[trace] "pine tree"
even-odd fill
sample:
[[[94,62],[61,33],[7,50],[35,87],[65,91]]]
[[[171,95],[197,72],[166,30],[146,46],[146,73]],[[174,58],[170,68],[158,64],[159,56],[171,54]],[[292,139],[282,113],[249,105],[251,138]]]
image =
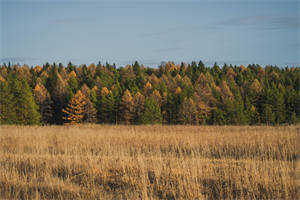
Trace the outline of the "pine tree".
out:
[[[39,112],[41,116],[41,121],[43,124],[47,124],[51,122],[52,114],[52,107],[51,107],[53,102],[52,101],[49,93],[45,87],[40,83],[39,84],[38,82],[33,91],[37,105],[39,106]]]
[[[227,124],[236,124],[234,125],[243,124],[247,124],[247,119],[245,115],[244,114],[244,103],[240,94],[238,87],[235,85],[236,86],[232,86],[233,96],[233,98],[227,98],[225,102],[224,103],[224,114],[226,118]]]
[[[28,84],[25,80],[19,80],[14,74],[9,80],[9,84],[10,94],[13,96],[11,104],[13,109],[12,112],[14,112],[16,116],[12,121],[15,124],[21,124],[26,125],[39,124],[40,122],[40,115],[38,111],[38,107],[34,101],[34,97],[30,88]]]
[[[47,69],[49,68],[50,68],[50,71],[48,76],[46,78],[46,87],[49,92],[50,92],[51,96],[57,85],[58,78],[58,74],[56,66],[52,66],[51,69],[50,67],[46,65]],[[44,72],[46,72],[45,70]]]
[[[272,106],[268,104],[264,104],[263,106],[262,117],[261,115],[262,121],[263,123],[270,124],[274,124],[275,122],[275,115],[272,110]]]
[[[10,92],[7,82],[0,81],[0,124],[13,124],[15,119],[16,119],[16,113],[14,112],[14,108],[12,103],[13,101],[13,97],[11,93]]]
[[[145,98],[140,92],[138,92],[134,95],[133,99],[134,103],[134,122],[137,123],[139,122],[140,118],[141,115],[144,110]]]
[[[84,107],[84,113],[83,122],[86,123],[96,123],[97,121],[97,110],[96,110],[94,105],[87,97],[86,99],[86,105]]]
[[[57,78],[56,85],[51,95],[53,102],[53,108],[54,114],[53,112],[52,122],[58,124],[62,124],[63,122],[63,114],[62,109],[65,108],[72,97],[73,95],[73,93],[68,86],[67,82],[58,74],[57,73]]]
[[[155,100],[151,97],[146,97],[145,104],[145,110],[143,114],[142,114],[140,119],[141,124],[161,124],[162,122],[162,116],[160,107]]]
[[[247,123],[248,124],[252,125],[257,124],[261,123],[260,122],[259,114],[256,109],[255,106],[250,103],[249,98],[247,95],[245,98],[245,102],[244,111]]]
[[[277,124],[280,124],[285,122],[286,116],[284,100],[284,94],[275,88],[272,89],[275,91],[273,102],[274,112],[275,116],[275,120]]]
[[[226,121],[223,113],[222,110],[221,110],[217,108],[215,109],[213,109],[212,112],[210,122],[210,124],[217,125],[225,125],[226,123]]]
[[[113,94],[111,90],[110,92],[106,87],[103,87],[100,93],[100,96],[98,96],[97,104],[97,118],[99,123],[115,123],[115,112],[114,114],[115,108],[115,99]]]
[[[78,90],[71,100],[71,101],[66,108],[67,109],[62,109],[62,112],[66,115],[62,118],[65,120],[65,124],[69,124],[70,125],[82,123],[84,118],[84,109],[87,103],[86,104],[86,99],[85,97],[80,90]]]
[[[97,111],[95,107],[95,105],[90,99],[90,94],[91,94],[90,90],[86,84],[84,84],[81,89],[82,94],[85,96],[86,104],[84,107],[84,113],[83,122],[86,123],[96,123],[97,121]]]
[[[68,82],[69,87],[72,92],[73,93],[75,94],[79,87],[78,81],[77,81],[76,77],[76,73],[73,71],[72,71],[69,76],[70,76]]]

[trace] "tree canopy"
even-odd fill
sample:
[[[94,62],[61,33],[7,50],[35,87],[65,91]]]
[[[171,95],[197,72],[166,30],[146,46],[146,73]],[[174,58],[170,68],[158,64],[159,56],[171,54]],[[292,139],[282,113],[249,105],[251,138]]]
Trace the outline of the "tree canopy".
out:
[[[263,67],[259,65],[235,66],[224,64],[222,68],[216,63],[210,67],[201,62],[184,63],[176,64],[172,62],[166,62],[155,68],[146,67],[138,62],[118,68],[113,64],[95,64],[76,66],[69,62],[66,67],[56,63],[33,67],[3,64],[0,68],[0,124],[41,124],[88,123],[129,124],[161,123],[166,124],[216,124],[221,125],[266,124],[270,125],[300,123],[300,67],[288,67],[282,68],[270,65]]]

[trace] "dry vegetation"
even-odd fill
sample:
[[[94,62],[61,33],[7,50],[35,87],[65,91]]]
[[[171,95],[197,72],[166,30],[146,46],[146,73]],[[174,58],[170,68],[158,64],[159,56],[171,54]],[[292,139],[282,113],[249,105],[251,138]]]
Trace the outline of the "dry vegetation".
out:
[[[265,127],[258,127],[228,126],[224,127],[178,126],[127,126],[88,125],[84,126],[51,126],[47,127],[31,126],[27,127],[5,126],[0,127],[0,197],[7,199],[34,199],[141,199],[234,199],[299,199],[299,179],[296,167],[299,163],[300,153],[299,149],[300,131],[299,126]]]

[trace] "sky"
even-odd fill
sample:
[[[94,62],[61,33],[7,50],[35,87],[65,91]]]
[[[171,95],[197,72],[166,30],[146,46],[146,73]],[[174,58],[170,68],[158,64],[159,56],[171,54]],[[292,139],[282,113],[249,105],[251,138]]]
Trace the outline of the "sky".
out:
[[[163,61],[175,61],[175,63],[197,61],[201,60],[209,66],[216,62],[220,65],[224,63],[238,65],[259,64],[264,66],[270,64],[282,67],[289,66],[300,66],[300,1],[286,0],[159,0],[106,0],[4,0],[0,0],[0,63],[9,62],[33,66],[47,63],[60,62],[65,65],[70,61],[76,65],[103,62],[116,63],[117,67],[132,64],[136,60],[145,65],[153,67],[157,66]]]

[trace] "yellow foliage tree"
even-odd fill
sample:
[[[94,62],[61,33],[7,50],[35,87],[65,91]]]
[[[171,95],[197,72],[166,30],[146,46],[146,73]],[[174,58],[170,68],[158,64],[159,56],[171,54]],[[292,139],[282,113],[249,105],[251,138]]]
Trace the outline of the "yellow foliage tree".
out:
[[[109,94],[109,90],[105,87],[104,86],[101,90],[101,95],[103,96],[107,96]]]
[[[150,82],[147,82],[144,87],[143,92],[144,90],[144,95],[148,96],[149,95],[151,94],[152,90],[152,86]]]
[[[98,91],[98,87],[96,86],[95,86],[91,89],[96,92]]]
[[[72,77],[77,77],[76,73],[73,71],[72,70],[69,74],[69,77],[74,76]]]
[[[127,88],[122,97],[121,103],[121,107],[122,117],[125,124],[130,124],[130,122],[134,117],[134,102],[131,94],[129,90]]]
[[[83,122],[84,114],[84,109],[87,102],[86,103],[86,98],[80,90],[77,91],[77,92],[71,100],[71,101],[67,107],[67,108],[62,110],[62,112],[66,115],[63,119],[68,123],[65,124],[69,124],[69,125],[81,123]]]
[[[179,87],[177,87],[175,93],[176,95],[180,95],[182,91],[183,90]]]
[[[43,68],[38,65],[34,67],[34,71],[37,73],[39,73],[42,69]]]
[[[221,93],[222,101],[224,102],[229,99],[232,100],[233,96],[233,95],[229,87],[227,82],[224,80],[221,82],[221,86],[220,84]]]
[[[162,98],[158,90],[155,89],[152,93],[151,95],[154,100],[155,100],[160,107],[162,104]]]
[[[262,86],[258,80],[256,78],[250,86],[250,89],[257,93],[261,92],[263,87]]]

